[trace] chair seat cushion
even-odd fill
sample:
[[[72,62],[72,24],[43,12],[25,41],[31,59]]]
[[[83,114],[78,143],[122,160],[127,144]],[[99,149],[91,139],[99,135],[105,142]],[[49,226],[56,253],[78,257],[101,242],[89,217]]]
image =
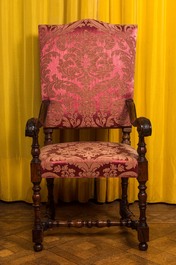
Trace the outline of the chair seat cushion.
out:
[[[48,145],[42,147],[40,155],[41,165],[42,177],[47,178],[53,178],[57,177],[64,178],[86,178],[109,177],[137,177],[138,165],[138,155],[136,151],[130,146],[126,144],[113,143],[107,142],[100,142],[71,142]]]

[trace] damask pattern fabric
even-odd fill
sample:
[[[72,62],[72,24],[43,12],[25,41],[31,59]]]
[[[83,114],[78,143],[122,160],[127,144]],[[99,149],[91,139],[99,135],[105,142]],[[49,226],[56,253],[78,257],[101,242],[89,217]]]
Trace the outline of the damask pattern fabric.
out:
[[[51,177],[52,178],[60,177],[63,178],[85,178],[108,177],[137,177],[138,167],[138,155],[135,149],[128,145],[124,144],[113,143],[107,142],[100,142],[73,142],[54,144],[45,146],[41,148],[41,152],[40,157],[41,163],[42,177],[47,178]]]
[[[133,97],[135,56],[137,25],[114,25],[93,20],[87,19],[64,25],[39,25],[40,52],[41,86],[43,100],[47,99],[51,100],[46,120],[45,127],[61,127],[66,128],[89,127],[104,127],[108,128],[115,127],[130,126],[129,118],[125,104],[125,100]]]

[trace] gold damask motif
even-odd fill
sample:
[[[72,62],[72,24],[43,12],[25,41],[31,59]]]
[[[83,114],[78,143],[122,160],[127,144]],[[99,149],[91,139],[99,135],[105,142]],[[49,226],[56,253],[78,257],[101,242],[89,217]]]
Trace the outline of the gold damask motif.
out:
[[[112,143],[108,142],[70,142],[68,143],[64,143],[49,145],[42,147],[40,156],[42,171],[42,177],[53,177],[53,173],[55,177],[79,177],[86,177],[91,178],[100,177],[130,176],[137,177],[137,162],[138,154],[131,146],[124,144]]]
[[[84,20],[64,25],[39,25],[40,47],[41,80],[42,92],[42,99],[49,99],[51,102],[49,108],[45,126],[48,127],[110,127],[114,127],[129,126],[130,124],[126,109],[125,100],[129,98],[133,98],[134,74],[134,66],[136,38],[136,31],[137,27],[134,25],[112,25],[94,20]]]

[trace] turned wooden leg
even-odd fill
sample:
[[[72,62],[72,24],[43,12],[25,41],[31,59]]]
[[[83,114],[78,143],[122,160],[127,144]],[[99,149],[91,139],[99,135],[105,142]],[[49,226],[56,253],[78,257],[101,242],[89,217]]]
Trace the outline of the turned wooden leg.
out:
[[[128,198],[127,194],[128,184],[128,178],[122,178],[121,181],[122,192],[122,196],[120,202],[120,214],[123,220],[124,219],[129,218],[133,215],[131,211],[129,209]]]
[[[54,187],[54,179],[52,178],[48,178],[47,180],[48,196],[48,201],[46,207],[46,216],[50,219],[54,220],[55,218],[55,212],[54,197],[53,193]]]
[[[139,191],[138,195],[139,203],[140,216],[139,217],[139,223],[137,227],[138,236],[139,244],[139,249],[143,251],[147,250],[148,246],[147,242],[149,241],[149,228],[146,221],[146,204],[147,200],[146,187],[146,183],[148,179],[148,162],[145,156],[147,149],[146,151],[146,146],[142,132],[138,131],[140,132],[139,137],[138,149],[137,150],[139,155],[138,162],[138,179],[139,185],[138,187]]]
[[[139,224],[137,228],[139,244],[139,249],[143,251],[147,250],[148,246],[147,242],[149,241],[149,228],[146,222],[146,205],[147,195],[145,191],[146,189],[146,184],[145,186],[146,181],[139,181],[139,187],[138,185],[139,191],[138,197],[139,199],[139,209],[140,211]]]
[[[123,220],[124,219],[126,218],[126,208],[128,207],[127,194],[128,182],[128,178],[123,178],[121,179],[122,195],[120,203],[120,214]]]
[[[34,216],[34,227],[32,231],[32,238],[34,243],[34,250],[37,252],[42,250],[43,248],[42,242],[43,240],[43,230],[41,220],[41,216],[40,203],[41,199],[40,194],[40,183],[33,182],[33,198]]]
[[[28,122],[26,126],[26,131],[25,135],[33,138],[32,143],[31,149],[32,159],[30,164],[31,170],[31,181],[33,184],[33,195],[32,200],[33,198],[34,218],[34,226],[32,232],[32,237],[34,244],[34,250],[37,251],[41,251],[43,247],[42,243],[43,239],[43,226],[41,220],[41,212],[40,208],[41,198],[40,194],[41,172],[41,162],[39,158],[40,153],[40,149],[38,139],[40,124],[37,119],[31,118]]]
[[[122,218],[123,219],[127,219],[134,215],[132,213],[129,209],[128,198],[127,194],[128,186],[128,178],[121,178],[122,195],[120,203],[120,214]],[[130,145],[131,141],[130,140],[131,127],[129,128],[122,128],[122,143]]]

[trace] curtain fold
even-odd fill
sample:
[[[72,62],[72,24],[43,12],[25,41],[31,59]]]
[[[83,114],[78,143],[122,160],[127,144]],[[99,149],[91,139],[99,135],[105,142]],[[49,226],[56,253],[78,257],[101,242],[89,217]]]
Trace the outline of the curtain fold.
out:
[[[148,150],[147,155],[149,162],[148,202],[159,202],[176,203],[176,151],[175,131],[176,127],[175,118],[176,106],[175,101],[176,89],[176,34],[175,19],[176,1],[171,0],[55,0],[0,0],[0,82],[1,86],[0,101],[1,105],[0,116],[0,126],[1,130],[0,143],[0,200],[9,201],[14,201],[18,200],[31,201],[31,189],[29,165],[31,158],[30,151],[31,139],[24,136],[25,125],[27,120],[32,117],[37,117],[41,99],[40,94],[38,37],[38,24],[60,24],[72,22],[78,19],[93,18],[112,23],[133,24],[138,24],[137,52],[135,78],[135,99],[138,115],[145,116],[151,119],[153,127],[153,135],[146,141]],[[57,198],[67,201],[75,200],[84,201],[95,196],[99,202],[112,201],[120,197],[120,179],[110,179],[97,180],[57,180],[55,187]],[[119,132],[115,130],[96,130],[71,131],[67,130],[64,137],[62,132],[56,134],[55,137],[65,141],[78,139],[85,140],[94,139],[115,141],[119,139]],[[129,190],[129,201],[137,200],[137,183],[130,179]],[[46,201],[46,184],[42,180],[42,199]],[[137,134],[133,130],[132,137],[132,145],[137,146]]]

